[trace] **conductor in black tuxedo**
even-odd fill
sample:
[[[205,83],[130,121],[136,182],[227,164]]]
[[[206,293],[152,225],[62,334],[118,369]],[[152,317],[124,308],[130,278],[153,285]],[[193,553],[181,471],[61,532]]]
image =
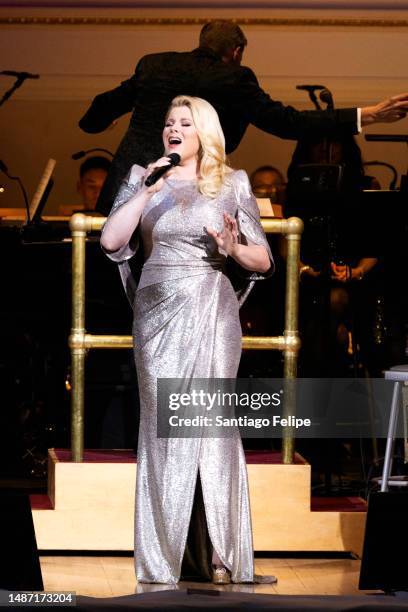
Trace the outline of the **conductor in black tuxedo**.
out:
[[[216,21],[205,24],[200,33],[199,47],[189,52],[170,52],[147,55],[141,58],[136,67],[135,74],[116,88],[96,96],[88,110],[79,122],[80,128],[89,133],[98,133],[110,126],[114,120],[126,113],[132,112],[129,127],[118,148],[95,209],[104,214],[108,214],[121,182],[133,163],[145,166],[162,155],[162,144],[161,133],[166,112],[172,99],[180,94],[204,98],[214,106],[218,113],[226,140],[226,152],[231,153],[237,148],[249,124],[282,138],[297,140],[311,134],[321,132],[326,134],[339,129],[351,134],[358,133],[360,126],[382,121],[390,122],[402,119],[408,110],[408,93],[393,97],[376,105],[359,109],[354,108],[323,111],[299,111],[274,100],[260,88],[256,76],[250,68],[241,66],[242,57],[247,41],[242,29],[234,23],[226,21]]]

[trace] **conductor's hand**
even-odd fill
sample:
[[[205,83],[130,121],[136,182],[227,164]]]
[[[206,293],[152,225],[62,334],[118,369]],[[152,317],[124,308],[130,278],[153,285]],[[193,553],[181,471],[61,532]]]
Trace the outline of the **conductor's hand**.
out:
[[[227,213],[224,213],[224,227],[221,232],[217,232],[211,228],[207,228],[207,233],[212,236],[216,243],[219,249],[221,249],[226,252],[228,256],[233,256],[235,248],[238,244],[238,231],[237,224],[236,220]]]
[[[389,123],[398,121],[404,118],[408,111],[408,93],[405,93],[394,96],[379,103],[373,106],[363,107],[361,110],[361,122],[363,126],[381,122]]]
[[[152,173],[155,169],[160,167],[167,166],[172,162],[168,157],[161,157],[156,161],[147,165],[146,172],[143,178],[143,183]],[[164,183],[164,177],[158,179],[154,184],[146,188],[147,193],[152,194],[159,192],[162,188]],[[169,176],[173,173],[174,169],[171,167],[165,175],[165,176]]]

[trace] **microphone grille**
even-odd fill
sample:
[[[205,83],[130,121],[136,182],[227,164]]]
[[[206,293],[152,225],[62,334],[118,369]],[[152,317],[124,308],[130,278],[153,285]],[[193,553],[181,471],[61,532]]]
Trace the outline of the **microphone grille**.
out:
[[[168,157],[171,161],[172,165],[176,166],[177,165],[180,163],[181,159],[180,155],[179,154],[174,152],[169,154]]]
[[[320,92],[319,96],[321,101],[326,103],[327,104],[332,104],[333,102],[333,98],[331,92],[326,88],[325,88]]]

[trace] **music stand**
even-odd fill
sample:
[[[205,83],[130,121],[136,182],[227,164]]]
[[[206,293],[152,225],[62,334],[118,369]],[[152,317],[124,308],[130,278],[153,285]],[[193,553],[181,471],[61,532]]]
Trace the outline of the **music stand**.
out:
[[[52,223],[42,220],[41,216],[54,183],[52,176],[56,163],[54,159],[50,158],[47,163],[36,190],[28,209],[28,218],[26,223],[21,229],[21,237],[23,243],[34,243],[60,241],[67,236],[67,228],[58,226]]]
[[[43,211],[49,195],[53,186],[52,174],[56,164],[56,160],[50,158],[47,163],[29,207],[29,217],[26,222],[29,224],[37,223],[41,221],[41,215]]]

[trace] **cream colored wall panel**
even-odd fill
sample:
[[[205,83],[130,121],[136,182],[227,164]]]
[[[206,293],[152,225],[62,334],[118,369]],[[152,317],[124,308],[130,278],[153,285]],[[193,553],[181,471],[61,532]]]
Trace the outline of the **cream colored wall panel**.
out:
[[[111,78],[117,82],[131,75],[139,58],[147,52],[152,53],[169,50],[187,50],[196,46],[200,27],[190,26],[117,28],[93,27],[64,28],[54,27],[1,28],[0,53],[8,69],[38,73],[43,77],[66,77],[72,82],[74,77],[92,78],[97,77]],[[264,29],[249,26],[245,28],[249,42],[243,62],[252,67],[260,79],[275,77],[286,78],[290,77],[308,79],[320,76],[343,78],[406,79],[406,67],[402,59],[408,54],[408,29],[403,31],[365,31],[360,29],[349,31],[333,31],[323,27],[313,32],[303,31]],[[41,87],[41,80],[35,83],[25,83],[16,95],[22,100]],[[3,89],[9,79],[2,78],[0,85]]]
[[[39,80],[27,80],[1,109],[2,159],[12,172],[21,176],[29,194],[33,194],[48,157],[56,158],[55,184],[45,212],[56,213],[59,205],[77,203],[76,184],[79,162],[72,161],[70,155],[77,150],[100,147],[116,150],[128,122],[129,117],[123,117],[116,128],[97,135],[84,134],[76,124],[95,95],[113,87],[132,74],[138,58],[147,52],[190,49],[195,46],[201,24],[191,21],[186,25],[118,25],[114,26],[88,25],[0,25],[0,48],[4,69],[22,70],[42,74]],[[406,63],[408,47],[408,14],[371,11],[274,11],[237,9],[232,16],[250,19],[248,24],[243,26],[249,40],[245,61],[257,74],[263,87],[274,98],[299,108],[312,109],[306,93],[296,90],[296,84],[320,82],[332,89],[337,106],[367,105],[392,94],[408,90]],[[295,145],[250,128],[239,148],[230,158],[234,166],[250,172],[260,164],[271,163],[286,172]],[[60,10],[50,9],[30,9],[29,16],[72,18],[130,18],[185,17],[192,20],[209,14],[202,9],[176,9],[167,11],[139,10]],[[396,166],[400,173],[407,171],[406,146],[367,143],[359,137],[365,158],[384,160]],[[14,207],[23,205],[18,186],[1,176],[7,191],[0,196],[0,206]],[[398,124],[374,126],[367,131],[403,133],[408,132],[408,119]],[[254,18],[299,19],[283,25],[254,25]],[[28,9],[4,9],[0,10],[0,20],[9,14],[16,19],[27,13]],[[375,170],[383,187],[389,183],[390,173],[385,170]],[[0,96],[11,86],[13,79],[0,77]],[[332,26],[316,26],[317,19],[335,19]],[[360,19],[351,26],[344,25],[348,16]],[[216,11],[213,16],[231,16],[226,9]],[[389,27],[378,27],[382,19],[388,19]],[[362,18],[377,25],[362,25]]]
[[[351,29],[315,28],[312,32],[307,29],[293,29],[289,27],[284,30],[261,29],[247,28],[249,41],[248,49],[244,59],[251,65],[255,65],[255,70],[258,75],[269,75],[286,76],[292,74],[301,74],[306,76],[322,74],[338,77],[377,77],[381,76],[394,77],[406,77],[406,70],[400,58],[408,53],[408,31]]]
[[[118,145],[126,128],[128,117],[123,117],[115,128],[96,135],[86,134],[78,128],[78,120],[86,110],[88,102],[77,102],[56,100],[51,103],[43,101],[32,101],[28,102],[16,100],[11,104],[6,103],[0,113],[0,122],[2,133],[2,145],[1,158],[8,167],[11,173],[21,176],[30,199],[33,195],[48,159],[51,157],[57,161],[54,173],[55,184],[46,207],[46,213],[57,212],[59,204],[74,204],[79,202],[76,186],[81,160],[75,161],[71,159],[72,153],[96,147],[103,147],[114,151]],[[0,206],[9,207],[13,202],[17,206],[24,206],[18,185],[1,175],[0,182],[6,186],[6,192],[0,195]]]
[[[0,54],[3,59],[3,63],[11,65],[13,70],[23,70],[48,75],[127,75],[133,73],[137,61],[143,54],[171,50],[189,50],[197,45],[199,27],[186,28],[181,26],[166,27],[96,27],[80,26],[76,27],[42,26],[25,28],[20,26],[15,28],[9,27],[1,27],[0,46]]]
[[[258,75],[259,82],[263,89],[273,98],[303,109],[314,109],[306,92],[297,90],[296,85],[316,83],[327,86],[333,92],[336,106],[358,105],[363,106],[374,103],[386,97],[408,90],[408,78],[404,76],[398,78],[386,76],[382,77],[352,77],[348,76],[338,77],[323,72],[318,75],[307,75],[294,73],[289,76],[271,75]],[[132,72],[128,74],[108,75],[43,75],[37,80],[30,79],[13,95],[13,99],[7,102],[2,112],[7,111],[12,103],[19,102],[43,101],[51,104],[58,101],[78,101],[83,102],[85,108],[97,94],[119,86],[121,82],[131,76]],[[0,80],[0,97],[12,84],[14,79],[10,77]]]
[[[272,98],[280,100],[297,108],[310,110],[315,108],[310,100],[307,92],[295,89],[298,84],[320,84],[328,87],[333,94],[336,107],[363,106],[373,104],[386,97],[408,90],[408,77],[396,78],[386,77],[382,78],[366,77],[352,77],[348,76],[338,77],[332,75],[328,72],[317,75],[307,76],[300,73],[289,76],[260,76],[259,81],[263,89],[269,93]]]

